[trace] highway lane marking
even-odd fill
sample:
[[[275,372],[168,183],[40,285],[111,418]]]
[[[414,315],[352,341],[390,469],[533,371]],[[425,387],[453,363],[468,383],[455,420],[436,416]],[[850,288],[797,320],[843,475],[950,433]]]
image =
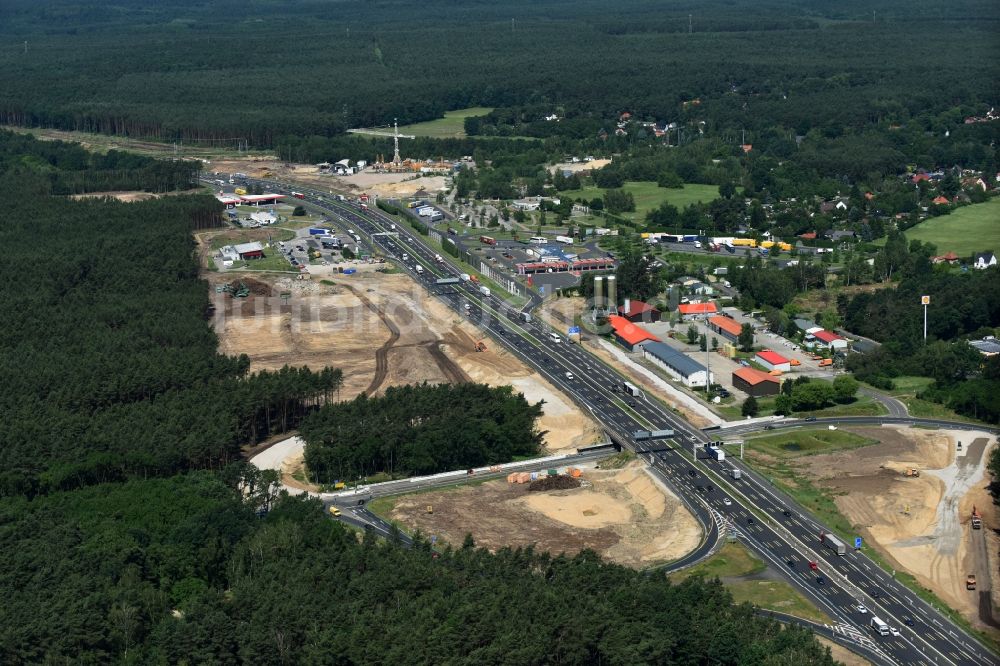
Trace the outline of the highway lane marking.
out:
[[[764,532],[764,531],[763,527],[757,527],[755,531],[762,533]],[[759,495],[754,494],[754,498],[758,500],[758,501],[762,501]],[[556,356],[556,360],[562,362],[561,354]],[[547,375],[550,374],[545,371],[546,370],[541,370],[543,374]],[[518,327],[522,329],[520,330],[526,330],[522,327]],[[704,434],[699,433],[703,438]],[[626,412],[625,416],[628,417],[628,415]],[[492,303],[490,306],[491,310],[492,308]],[[424,254],[422,251],[420,254]],[[686,422],[685,425],[687,425]],[[563,382],[558,382],[561,383]]]

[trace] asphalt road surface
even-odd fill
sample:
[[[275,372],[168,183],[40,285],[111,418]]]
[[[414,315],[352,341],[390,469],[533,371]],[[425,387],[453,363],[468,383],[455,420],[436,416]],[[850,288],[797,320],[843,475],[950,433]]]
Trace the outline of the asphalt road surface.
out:
[[[767,480],[732,458],[720,462],[708,457],[703,445],[720,435],[735,435],[763,428],[759,423],[703,432],[648,395],[625,395],[622,376],[580,347],[552,337],[554,331],[500,299],[496,293],[485,294],[475,283],[438,284],[438,279],[456,279],[463,271],[446,260],[437,263],[434,251],[396,220],[376,209],[362,210],[357,204],[335,201],[326,193],[297,186],[307,202],[361,231],[378,248],[401,263],[414,279],[460,313],[467,313],[470,319],[587,410],[602,424],[614,442],[639,454],[678,495],[705,528],[706,539],[681,565],[695,562],[710,554],[726,531],[732,533],[835,621],[835,629],[869,656],[878,654],[880,664],[997,664],[999,659],[978,641],[896,580],[862,553],[849,548],[842,556],[821,545],[820,534],[829,531]],[[843,424],[899,422],[954,427],[955,423],[899,417],[848,417],[818,421]],[[674,429],[670,440],[635,441],[635,430]],[[873,614],[901,631],[899,636],[880,636],[870,628]],[[276,192],[290,193],[292,186],[272,181],[254,181]],[[741,469],[742,479],[733,480],[732,469]],[[871,612],[859,613],[857,604],[864,604]],[[404,252],[410,256],[406,263],[399,260]]]

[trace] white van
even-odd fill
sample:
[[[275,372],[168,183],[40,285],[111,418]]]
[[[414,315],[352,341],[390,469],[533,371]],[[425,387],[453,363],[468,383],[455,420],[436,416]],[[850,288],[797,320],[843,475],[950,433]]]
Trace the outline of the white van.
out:
[[[550,333],[550,337],[552,341],[556,343],[560,343],[561,342],[561,338],[558,334],[554,333]]]
[[[573,373],[569,372],[566,372],[565,375],[566,379],[569,380],[574,380],[574,376]]]

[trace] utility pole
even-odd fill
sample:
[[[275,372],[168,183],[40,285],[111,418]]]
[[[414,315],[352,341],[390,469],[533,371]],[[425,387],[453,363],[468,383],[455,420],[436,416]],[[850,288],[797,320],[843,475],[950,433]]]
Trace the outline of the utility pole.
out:
[[[692,16],[693,15],[689,14],[689,33],[690,35],[693,31]]]
[[[928,306],[930,303],[930,295],[921,296],[921,304],[923,305],[924,313],[923,338],[925,344],[926,344],[927,334],[927,318]]]

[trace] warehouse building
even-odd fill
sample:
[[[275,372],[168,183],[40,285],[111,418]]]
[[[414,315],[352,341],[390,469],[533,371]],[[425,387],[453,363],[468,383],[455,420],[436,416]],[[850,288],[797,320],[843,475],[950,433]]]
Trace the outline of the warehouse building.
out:
[[[827,347],[831,352],[840,350],[846,352],[848,345],[848,340],[834,333],[824,330],[820,330],[812,334],[816,341],[817,345]]]
[[[742,367],[732,372],[732,383],[735,388],[753,397],[760,397],[776,395],[780,392],[780,380],[764,372],[748,367]]]
[[[733,343],[737,343],[742,327],[739,323],[727,316],[718,315],[710,317],[707,321],[709,328],[720,335],[724,338]]]
[[[682,316],[682,320],[688,321],[695,319],[704,319],[717,314],[718,312],[715,302],[707,302],[705,303],[683,303],[678,306],[678,310]]]
[[[264,258],[264,249],[261,243],[257,242],[246,243],[221,247],[220,254],[224,260],[232,261],[256,259]]]
[[[667,371],[671,376],[680,381],[689,388],[706,387],[709,377],[706,367],[691,358],[686,354],[671,347],[661,342],[647,342],[642,345],[642,349],[645,359]]]
[[[757,353],[754,360],[765,368],[770,371],[776,370],[782,372],[787,372],[791,370],[790,360],[771,350],[764,350]]]
[[[607,318],[613,329],[613,336],[621,345],[630,351],[635,351],[637,347],[645,343],[652,342],[660,343],[660,339],[646,330],[630,322],[623,317],[612,315]]]

